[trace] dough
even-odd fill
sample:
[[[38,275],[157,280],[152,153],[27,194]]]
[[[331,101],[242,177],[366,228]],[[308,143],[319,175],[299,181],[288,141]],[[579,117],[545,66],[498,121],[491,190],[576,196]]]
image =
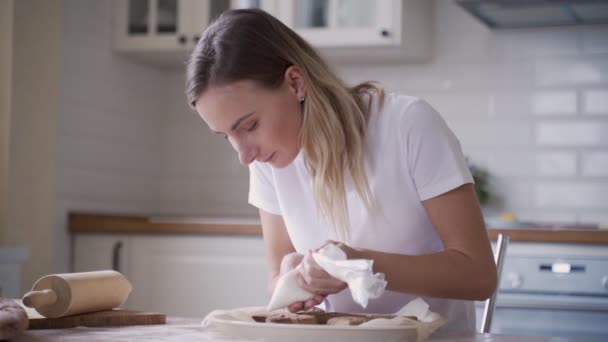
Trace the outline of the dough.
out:
[[[15,301],[4,297],[0,297],[0,340],[7,340],[15,337],[27,329],[29,321],[28,320],[27,314],[23,308]]]

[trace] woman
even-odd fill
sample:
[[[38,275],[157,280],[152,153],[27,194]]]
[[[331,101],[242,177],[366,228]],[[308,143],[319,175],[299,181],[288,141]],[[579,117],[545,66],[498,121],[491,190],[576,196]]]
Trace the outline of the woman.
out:
[[[385,93],[378,84],[367,82],[348,89],[334,74],[309,44],[275,18],[257,9],[227,11],[204,32],[188,62],[186,91],[189,103],[212,130],[228,139],[250,172],[249,202],[259,208],[264,238],[271,271],[270,290],[281,274],[295,267],[299,270],[301,287],[316,295],[309,300],[290,304],[289,309],[294,312],[321,304],[329,311],[392,313],[419,295],[435,310],[449,320],[446,331],[474,331],[475,315],[472,300],[485,300],[496,288],[496,270],[470,173],[457,140],[435,110],[423,101],[409,96]],[[363,309],[354,303],[345,284],[326,273],[314,261],[310,253],[327,243],[337,244],[350,258],[374,259],[374,271],[385,273],[388,284],[386,292]]]

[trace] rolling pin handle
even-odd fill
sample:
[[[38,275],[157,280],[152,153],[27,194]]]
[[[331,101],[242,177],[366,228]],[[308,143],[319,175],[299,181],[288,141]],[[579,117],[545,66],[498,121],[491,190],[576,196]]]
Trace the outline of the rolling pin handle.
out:
[[[31,291],[25,294],[22,300],[24,305],[31,308],[35,308],[55,303],[57,300],[57,296],[56,292],[51,289],[47,289],[40,291]]]

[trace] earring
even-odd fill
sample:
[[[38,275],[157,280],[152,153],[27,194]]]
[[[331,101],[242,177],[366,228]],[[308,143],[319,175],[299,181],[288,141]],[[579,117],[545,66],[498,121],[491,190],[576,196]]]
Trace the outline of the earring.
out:
[[[299,102],[304,102],[305,100],[305,96],[301,96],[298,98]]]

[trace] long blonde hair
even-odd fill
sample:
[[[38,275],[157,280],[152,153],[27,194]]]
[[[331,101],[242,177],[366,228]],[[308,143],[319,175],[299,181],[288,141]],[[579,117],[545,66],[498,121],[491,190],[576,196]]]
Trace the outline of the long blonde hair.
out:
[[[379,97],[378,103],[382,105],[384,92],[381,86],[373,82],[365,82],[351,88],[347,87],[330,69],[314,49],[292,30],[272,16],[258,9],[227,10],[204,31],[187,64],[186,93],[190,105],[194,107],[197,99],[210,85],[218,86],[241,80],[251,80],[266,88],[275,89],[281,85],[287,68],[295,64],[302,71],[307,93],[303,108],[303,119],[300,134],[300,142],[307,168],[312,178],[312,189],[320,214],[329,219],[336,229],[337,236],[345,242],[349,236],[349,220],[345,184],[346,177],[350,177],[357,192],[369,211],[374,211],[374,200],[369,186],[365,168],[366,130],[374,95]]]

